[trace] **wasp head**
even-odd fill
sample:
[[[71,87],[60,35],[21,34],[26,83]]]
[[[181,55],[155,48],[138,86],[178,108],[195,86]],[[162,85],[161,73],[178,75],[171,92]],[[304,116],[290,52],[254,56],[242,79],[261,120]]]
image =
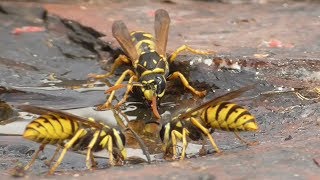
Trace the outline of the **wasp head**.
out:
[[[142,85],[141,89],[143,93],[146,100],[151,101],[153,101],[152,100],[154,96],[158,99],[159,99],[164,95],[166,87],[166,81],[165,77],[161,74],[157,74],[153,73],[151,74],[145,75],[142,80]]]

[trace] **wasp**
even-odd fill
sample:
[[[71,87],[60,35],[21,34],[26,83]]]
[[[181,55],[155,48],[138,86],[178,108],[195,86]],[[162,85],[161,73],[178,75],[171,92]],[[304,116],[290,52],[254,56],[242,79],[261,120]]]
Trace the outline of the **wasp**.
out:
[[[126,55],[120,55],[115,61],[111,69],[110,73],[102,75],[90,74],[88,76],[97,79],[102,78],[106,78],[112,75],[119,66],[123,64],[132,64],[133,70],[128,69],[122,73],[112,88],[106,91],[106,93],[110,93],[110,95],[105,103],[97,108],[99,110],[109,109],[113,98],[117,89],[124,87],[128,87],[123,97],[116,106],[119,106],[125,102],[133,86],[139,86],[140,91],[143,98],[147,104],[151,106],[156,117],[160,118],[156,105],[159,100],[165,93],[167,81],[179,78],[184,86],[197,96],[201,97],[205,96],[206,91],[199,91],[193,88],[183,74],[178,71],[169,74],[169,65],[173,63],[179,53],[183,51],[189,51],[193,53],[205,55],[212,54],[212,52],[206,52],[190,48],[189,46],[183,45],[173,52],[171,56],[167,59],[166,50],[170,21],[169,15],[167,11],[159,8],[155,13],[155,21],[154,25],[155,33],[155,38],[152,34],[141,31],[135,31],[129,32],[125,24],[121,20],[113,22],[112,33],[114,37],[118,42]],[[127,85],[123,85],[122,83],[128,74],[130,77]]]
[[[217,153],[221,152],[214,140],[211,134],[216,128],[225,131],[232,131],[238,139],[247,144],[252,144],[247,142],[239,136],[238,131],[257,131],[259,128],[253,115],[248,112],[245,108],[233,103],[226,101],[236,98],[253,87],[253,85],[250,86],[244,87],[213,99],[190,110],[183,114],[179,115],[163,125],[160,131],[160,137],[163,143],[163,149],[166,155],[170,146],[173,146],[173,158],[177,158],[177,153],[176,149],[178,140],[182,141],[182,146],[181,159],[185,158],[187,143],[187,137],[194,141],[203,140],[206,136]]]
[[[62,161],[66,153],[70,149],[75,151],[82,150],[87,150],[86,159],[86,165],[89,170],[96,165],[93,155],[93,152],[97,152],[106,149],[109,153],[109,161],[112,166],[115,165],[115,160],[123,161],[127,158],[127,153],[125,147],[126,139],[123,133],[118,129],[109,127],[101,122],[94,121],[93,119],[86,119],[69,113],[54,109],[27,105],[21,105],[16,108],[29,112],[42,115],[32,121],[27,125],[23,135],[24,138],[41,144],[39,148],[35,153],[30,163],[25,166],[23,170],[28,170],[35,161],[41,150],[42,152],[47,144],[56,145],[57,148],[53,156],[49,162],[49,165],[55,159],[61,149],[63,150],[56,162],[51,168],[48,174],[53,174]],[[114,155],[116,155],[116,160],[114,156]]]

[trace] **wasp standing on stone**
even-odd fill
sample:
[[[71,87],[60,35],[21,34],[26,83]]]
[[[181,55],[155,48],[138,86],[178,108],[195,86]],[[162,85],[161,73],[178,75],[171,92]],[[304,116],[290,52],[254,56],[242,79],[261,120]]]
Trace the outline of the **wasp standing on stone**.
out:
[[[110,107],[113,98],[117,89],[124,87],[127,87],[125,95],[118,104],[118,106],[125,102],[133,86],[139,86],[144,98],[152,108],[154,113],[157,118],[161,118],[157,110],[157,102],[165,94],[167,80],[179,78],[184,86],[197,96],[202,97],[206,94],[206,91],[197,91],[192,87],[182,73],[176,72],[169,74],[169,64],[173,63],[179,53],[186,50],[196,54],[200,54],[207,55],[212,53],[193,49],[185,45],[179,47],[170,57],[167,61],[166,50],[170,20],[167,10],[160,9],[155,12],[155,38],[149,33],[141,31],[133,31],[130,34],[125,24],[121,21],[116,21],[113,23],[112,30],[113,35],[117,40],[126,55],[121,55],[115,60],[110,73],[103,75],[90,74],[89,76],[97,79],[100,78],[104,78],[108,77],[114,73],[117,67],[124,63],[133,65],[133,70],[129,69],[123,72],[116,82],[113,87],[106,91],[106,93],[110,93],[108,100],[101,106],[96,109],[103,110]],[[123,85],[122,83],[127,75],[131,76],[127,85]]]
[[[115,164],[116,159],[118,163],[126,159],[127,155],[125,147],[126,139],[123,133],[119,130],[115,128],[112,128],[100,122],[97,122],[92,119],[86,119],[69,113],[54,109],[39,107],[28,105],[21,105],[16,108],[29,112],[37,114],[41,114],[41,116],[35,119],[28,124],[23,134],[24,138],[37,142],[41,144],[38,150],[37,150],[29,164],[24,167],[24,170],[28,170],[35,161],[39,154],[45,147],[47,144],[56,145],[57,148],[53,156],[49,162],[49,165],[55,158],[61,149],[62,149],[60,156],[54,165],[50,168],[49,174],[53,174],[62,161],[66,153],[70,149],[75,151],[82,150],[87,150],[86,161],[86,165],[89,170],[96,164],[94,160],[93,153],[106,149],[109,153],[109,161],[111,165]]]
[[[249,113],[246,109],[240,106],[229,102],[225,102],[240,96],[244,92],[252,88],[254,86],[247,86],[231,92],[219,97],[213,99],[178,116],[174,118],[169,122],[164,124],[160,132],[160,137],[163,142],[163,148],[165,155],[171,146],[173,147],[173,158],[177,158],[176,146],[177,148],[177,140],[182,140],[182,148],[181,159],[184,159],[185,157],[187,145],[187,137],[195,141],[204,140],[203,134],[207,137],[217,153],[221,153],[219,149],[215,143],[213,138],[211,134],[213,130],[218,129],[226,131],[233,131],[236,137],[247,144],[252,144],[247,142],[238,135],[237,131],[256,131],[259,129],[254,116]]]

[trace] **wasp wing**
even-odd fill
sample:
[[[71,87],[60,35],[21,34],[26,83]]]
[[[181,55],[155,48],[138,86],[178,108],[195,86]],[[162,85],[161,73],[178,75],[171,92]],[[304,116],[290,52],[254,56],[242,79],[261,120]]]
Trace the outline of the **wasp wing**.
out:
[[[41,107],[30,105],[17,105],[15,107],[21,110],[35,114],[41,115],[53,113],[54,114],[60,115],[76,121],[80,122],[89,126],[101,129],[103,126],[99,123],[91,121],[90,121],[87,119],[73,114],[56,109],[50,108]]]
[[[126,54],[130,59],[130,60],[134,62],[135,61],[138,59],[138,55],[135,47],[131,39],[130,33],[129,32],[126,26],[123,22],[124,21],[118,20],[120,21],[115,21],[112,26],[112,31],[114,38],[116,38],[118,42]]]
[[[155,32],[157,52],[161,55],[166,56],[166,50],[168,35],[170,22],[170,18],[168,13],[166,10],[162,9],[158,9],[155,13]]]
[[[254,85],[248,85],[250,86],[246,86],[234,91],[228,93],[218,97],[212,99],[207,102],[200,105],[181,115],[179,117],[180,120],[190,117],[193,113],[201,109],[211,106],[213,106],[223,101],[228,101],[235,98],[240,96],[243,93],[249,90],[254,88],[256,86]]]

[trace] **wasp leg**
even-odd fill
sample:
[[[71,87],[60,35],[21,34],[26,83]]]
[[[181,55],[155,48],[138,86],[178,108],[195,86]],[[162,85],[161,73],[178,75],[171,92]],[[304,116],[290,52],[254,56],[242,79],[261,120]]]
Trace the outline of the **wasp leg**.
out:
[[[174,129],[171,133],[171,137],[173,150],[173,155],[172,159],[176,159],[178,157],[176,149],[177,147],[177,139],[181,140],[182,138],[182,134],[179,132],[175,130]]]
[[[183,128],[182,133],[182,140],[183,146],[181,156],[181,160],[182,160],[184,159],[186,154],[186,150],[188,143],[186,138],[189,133],[187,129],[185,128]]]
[[[45,162],[45,164],[49,167],[50,167],[53,160],[55,159],[59,152],[61,148],[60,144],[56,149],[54,153],[54,154],[51,159]]]
[[[186,50],[191,52],[191,53],[204,55],[215,54],[215,52],[211,51],[203,51],[195,49],[193,49],[186,45],[183,45],[177,49],[171,54],[169,61],[171,63],[173,63],[177,56],[179,54],[184,51],[186,51]]]
[[[134,76],[131,76],[128,82],[127,89],[123,97],[115,107],[116,108],[117,108],[123,104],[124,103],[125,103],[128,97],[130,92],[131,92],[133,87],[132,83],[133,81],[137,81],[138,79],[136,75],[132,75]]]
[[[54,165],[50,170],[48,174],[50,175],[53,174],[57,167],[59,166],[63,159],[68,149],[72,147],[72,146],[85,131],[84,129],[79,129],[81,130],[78,130],[76,134],[66,143],[62,152],[56,163]]]
[[[111,136],[109,135],[105,137],[104,140],[106,142],[100,142],[103,143],[107,144],[107,149],[109,153],[109,162],[111,166],[114,166],[115,165],[113,153],[113,144],[112,140],[113,141]]]
[[[221,152],[217,146],[211,134],[210,135],[210,131],[206,128],[196,119],[192,117],[191,116],[191,121],[196,127],[200,128],[203,133],[208,137],[212,145],[217,153],[221,153]]]
[[[189,132],[188,131],[186,128],[183,128],[181,134],[179,131],[173,130],[171,133],[172,140],[173,152],[173,159],[176,159],[178,157],[176,149],[177,147],[177,139],[182,140],[182,144],[184,145],[182,145],[181,160],[183,160],[185,158],[187,145],[188,145],[187,138],[186,138]]]
[[[93,168],[91,167],[95,165],[95,164],[92,152],[92,149],[95,144],[96,143],[99,136],[101,132],[102,131],[96,131],[93,136],[93,137],[88,146],[88,149],[86,159],[86,164],[87,168],[91,170]]]
[[[90,156],[92,167],[92,168],[96,168],[97,167],[97,163],[94,158],[94,157],[92,152]]]
[[[257,145],[259,143],[255,141],[256,142],[249,142],[242,138],[238,133],[234,131],[235,136],[241,141],[244,143],[249,146],[253,145]]]
[[[41,144],[39,148],[34,155],[32,159],[29,163],[30,164],[27,164],[24,168],[24,170],[27,170],[32,166],[36,159],[39,155],[40,151],[43,151],[44,147],[45,149],[46,144]]]
[[[128,59],[128,57],[124,55],[119,55],[117,59],[115,61],[111,68],[111,71],[109,73],[105,74],[88,74],[89,79],[90,78],[99,79],[103,79],[108,77],[114,74],[115,70],[121,65],[124,64],[128,64],[132,62]]]
[[[193,88],[189,83],[185,77],[184,75],[177,71],[175,72],[168,77],[168,80],[177,79],[175,78],[180,78],[180,79],[184,86],[190,90],[191,92],[200,97],[204,97],[206,95],[206,91],[198,91]]]
[[[113,90],[110,94],[110,95],[107,101],[102,105],[97,108],[97,110],[105,110],[109,108],[110,108],[112,101],[113,98],[115,94],[116,90]],[[116,86],[122,83],[127,75],[129,74],[131,76],[135,76],[135,73],[131,70],[129,69],[124,72],[122,74],[118,79],[114,85],[115,86]]]

